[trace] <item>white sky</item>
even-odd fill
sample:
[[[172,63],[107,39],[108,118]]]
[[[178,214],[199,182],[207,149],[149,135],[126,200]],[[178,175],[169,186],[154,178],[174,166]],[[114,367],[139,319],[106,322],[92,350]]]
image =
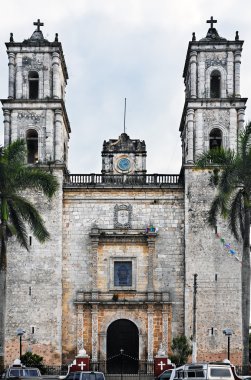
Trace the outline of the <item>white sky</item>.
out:
[[[205,37],[209,26],[206,22],[211,16],[218,20],[216,27],[220,36],[233,41],[237,29],[241,40],[245,40],[242,57],[241,78],[241,97],[248,97],[251,86],[251,29],[250,24],[251,4],[250,0],[130,0],[45,0],[41,1],[21,0],[8,0],[1,3],[0,26],[0,98],[7,98],[8,70],[8,62],[4,43],[9,41],[9,33],[13,32],[15,41],[20,42],[29,37],[36,28],[33,24],[39,17],[45,25],[42,29],[45,38],[53,42],[56,31],[62,43],[69,74],[66,98],[66,105],[72,131],[70,140],[69,167],[71,173],[101,173],[101,153],[103,141],[112,138],[117,138],[123,131],[124,98],[127,97],[127,108],[126,131],[131,138],[145,140],[148,154],[147,161],[147,173],[180,173],[181,159],[179,125],[184,103],[184,87],[182,75],[188,44],[194,31],[198,39]],[[247,102],[246,121],[251,120],[251,105]],[[0,115],[0,144],[3,144],[3,123]]]

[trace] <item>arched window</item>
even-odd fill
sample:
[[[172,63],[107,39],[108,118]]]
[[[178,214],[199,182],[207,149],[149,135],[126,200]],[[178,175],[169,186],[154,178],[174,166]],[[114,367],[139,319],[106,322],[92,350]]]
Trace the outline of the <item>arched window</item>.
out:
[[[220,129],[216,128],[215,128],[210,132],[209,139],[209,148],[211,149],[218,148],[222,147],[222,133]]]
[[[213,98],[220,98],[221,84],[221,75],[219,71],[215,70],[211,73],[210,82],[210,97]]]
[[[36,163],[38,160],[38,134],[36,130],[32,129],[30,130],[28,130],[26,135],[27,151],[27,162],[30,164]]]
[[[29,84],[29,99],[38,99],[39,89],[39,77],[37,72],[35,71],[30,71],[28,76]]]

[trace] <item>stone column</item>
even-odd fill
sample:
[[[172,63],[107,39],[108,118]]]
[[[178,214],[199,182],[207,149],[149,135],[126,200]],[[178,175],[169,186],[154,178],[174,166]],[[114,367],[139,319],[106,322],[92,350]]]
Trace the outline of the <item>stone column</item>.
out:
[[[91,316],[92,314],[92,361],[94,362],[98,360],[98,304],[93,304],[92,307]]]
[[[166,354],[168,353],[168,304],[163,304],[162,309],[162,347]]]
[[[4,117],[4,146],[6,146],[10,144],[11,140],[11,134],[10,117],[10,111],[6,109],[3,111]]]
[[[227,54],[227,83],[226,87],[228,92],[228,96],[231,97],[233,96],[234,92],[234,87],[233,89],[234,81],[234,58],[233,53],[232,51],[228,51]]]
[[[241,97],[240,92],[240,73],[241,57],[241,53],[240,51],[236,51],[234,55],[235,71],[235,97]]]
[[[83,308],[83,305],[78,304],[77,307],[77,344],[77,352],[78,352],[84,348],[84,341],[83,337],[84,325]]]
[[[237,114],[238,128],[238,133],[242,132],[244,130],[245,118],[245,110],[243,109],[239,109]]]
[[[62,126],[63,122],[62,117],[62,112],[60,109],[56,109],[55,112],[55,161],[62,161],[63,157],[62,144],[63,144],[62,137]]]
[[[22,93],[22,87],[23,83],[22,76],[22,59],[21,57],[17,57],[16,60],[16,82],[16,94],[15,98],[17,99],[21,99],[23,94]]]
[[[204,52],[200,52],[199,55],[199,57],[197,55],[198,72],[198,97],[200,98],[204,98],[206,97],[205,88],[205,54]],[[199,61],[198,59],[199,58]]]
[[[154,287],[153,278],[154,268],[153,259],[155,251],[155,243],[156,233],[154,232],[150,233],[149,233],[147,238],[148,248],[148,284],[147,288],[148,296],[148,300],[154,300]]]
[[[8,98],[13,99],[14,99],[15,93],[14,94],[15,82],[15,53],[9,53],[8,55],[9,61],[8,65],[9,67],[9,93]]]
[[[92,246],[91,245],[92,265],[92,300],[97,300],[98,298],[97,276],[98,266],[98,255],[99,235],[99,230],[96,226],[95,228],[92,228],[90,236],[91,236]]]
[[[59,72],[60,60],[59,53],[55,52],[54,52],[52,56],[52,64],[53,82],[53,98],[55,99],[59,99],[61,98],[61,94],[60,77],[60,70]]]
[[[148,309],[147,313],[148,319],[148,361],[153,361],[153,331],[154,327],[153,318],[154,313],[153,312],[153,305],[148,305]]]
[[[192,51],[190,54],[190,71],[191,75],[190,79],[191,87],[191,98],[196,98],[197,96],[197,53],[196,51]]]
[[[194,110],[192,109],[188,109],[187,114],[187,145],[188,149],[187,152],[187,157],[186,162],[189,163],[193,163],[194,161],[193,136],[194,138]]]

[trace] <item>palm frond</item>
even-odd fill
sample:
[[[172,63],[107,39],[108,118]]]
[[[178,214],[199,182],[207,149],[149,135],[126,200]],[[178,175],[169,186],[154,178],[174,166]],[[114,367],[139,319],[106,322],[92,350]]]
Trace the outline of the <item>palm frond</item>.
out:
[[[3,148],[3,152],[1,157],[1,161],[2,159],[10,164],[24,164],[26,159],[26,144],[24,140],[22,139],[18,139],[6,147]]]
[[[55,193],[59,187],[58,178],[47,172],[38,168],[30,167],[24,167],[18,171],[18,174],[15,179],[15,185],[17,190],[19,190],[31,188],[35,190],[40,190],[50,199]]]
[[[9,202],[10,208],[12,208],[12,212],[14,209],[17,215],[17,212],[23,222],[28,223],[29,226],[35,237],[41,242],[43,242],[49,238],[49,234],[42,219],[40,215],[34,206],[29,202],[22,197],[16,195],[12,197],[12,198]]]
[[[232,198],[231,203],[229,208],[229,212],[228,221],[229,227],[234,236],[235,236],[236,240],[240,240],[240,232],[243,239],[244,228],[243,221],[243,192],[240,188]]]
[[[11,200],[9,203],[9,206],[10,214],[9,218],[14,228],[13,228],[9,231],[12,232],[12,236],[15,235],[20,245],[28,250],[29,250],[28,245],[28,236],[26,227],[21,215],[20,216],[19,210],[15,206]]]
[[[235,158],[235,152],[229,149],[226,150],[222,148],[215,148],[217,149],[212,149],[208,151],[203,153],[197,157],[196,164],[197,168],[204,168],[206,167],[215,165],[220,166],[226,166],[230,164]]]

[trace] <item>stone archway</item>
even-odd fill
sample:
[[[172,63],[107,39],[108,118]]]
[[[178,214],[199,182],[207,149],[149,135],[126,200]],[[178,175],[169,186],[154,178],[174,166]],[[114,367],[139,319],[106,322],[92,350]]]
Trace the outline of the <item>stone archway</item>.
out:
[[[110,324],[107,331],[107,369],[108,373],[138,373],[139,349],[139,332],[137,327],[134,323],[127,319],[118,319]]]

